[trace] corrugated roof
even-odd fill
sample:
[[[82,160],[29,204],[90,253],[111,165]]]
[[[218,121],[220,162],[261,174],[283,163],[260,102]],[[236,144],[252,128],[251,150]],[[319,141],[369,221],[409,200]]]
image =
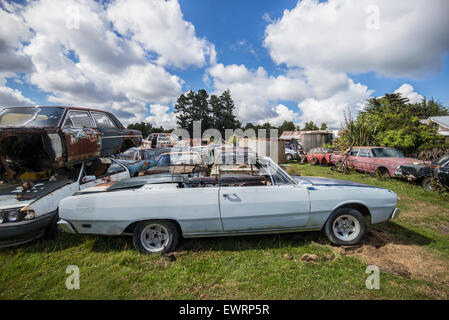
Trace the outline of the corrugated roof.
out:
[[[449,116],[436,116],[434,117],[430,117],[429,120],[430,120],[437,123],[442,126],[448,129],[449,129]]]

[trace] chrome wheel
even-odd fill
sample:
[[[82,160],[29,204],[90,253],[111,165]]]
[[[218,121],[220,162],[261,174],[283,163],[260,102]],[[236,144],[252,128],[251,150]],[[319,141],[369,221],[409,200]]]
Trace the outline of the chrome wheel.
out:
[[[170,239],[170,235],[167,229],[163,226],[159,224],[149,224],[142,230],[141,235],[141,241],[142,245],[147,251],[155,253],[160,252],[168,245]]]
[[[351,241],[358,237],[361,229],[359,221],[351,215],[341,215],[334,221],[333,226],[333,232],[335,236],[339,239],[343,241]]]

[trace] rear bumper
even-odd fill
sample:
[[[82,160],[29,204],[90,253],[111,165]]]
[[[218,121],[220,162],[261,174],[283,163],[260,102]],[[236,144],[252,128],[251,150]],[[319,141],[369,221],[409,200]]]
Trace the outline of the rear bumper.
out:
[[[5,223],[0,225],[0,248],[14,246],[23,244],[42,237],[47,229],[56,218],[57,214],[57,211],[55,211],[30,220],[22,221],[14,223]]]

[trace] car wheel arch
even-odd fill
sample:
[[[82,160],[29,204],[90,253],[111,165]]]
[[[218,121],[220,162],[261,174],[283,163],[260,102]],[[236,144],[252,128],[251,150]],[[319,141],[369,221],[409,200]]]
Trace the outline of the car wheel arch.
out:
[[[371,213],[367,206],[365,204],[358,202],[348,202],[350,203],[345,203],[338,206],[331,211],[326,221],[330,218],[332,214],[338,210],[343,209],[354,209],[360,212],[367,220],[371,222]]]
[[[142,222],[152,221],[156,220],[161,221],[169,221],[174,223],[177,227],[180,234],[181,235],[183,235],[182,229],[180,224],[177,220],[173,219],[161,218],[154,218],[150,219],[144,219],[135,221],[131,223],[126,227],[122,233],[123,234],[130,234],[134,233],[134,231],[137,225]]]

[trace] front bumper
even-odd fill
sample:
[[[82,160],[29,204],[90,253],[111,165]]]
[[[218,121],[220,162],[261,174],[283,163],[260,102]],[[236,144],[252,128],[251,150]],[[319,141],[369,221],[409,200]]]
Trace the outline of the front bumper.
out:
[[[56,218],[58,212],[56,211],[37,217],[31,220],[26,220],[18,222],[6,223],[0,224],[0,248],[14,246],[23,244],[42,237],[47,229]]]

